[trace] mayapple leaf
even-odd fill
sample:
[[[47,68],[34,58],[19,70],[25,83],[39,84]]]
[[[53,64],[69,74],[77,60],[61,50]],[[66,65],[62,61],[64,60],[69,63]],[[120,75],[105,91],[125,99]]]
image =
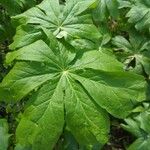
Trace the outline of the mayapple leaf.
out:
[[[42,39],[15,51],[8,53],[7,58],[7,63],[15,62],[14,66],[3,80],[0,86],[0,99],[3,100],[14,103],[22,99],[28,95],[29,97],[29,103],[26,108],[17,129],[16,134],[17,143],[18,143],[24,147],[28,147],[34,150],[48,150],[46,148],[53,149],[62,132],[65,124],[73,135],[80,144],[89,147],[98,143],[102,145],[108,141],[109,125],[109,118],[108,113],[119,118],[124,118],[130,114],[137,103],[141,101],[145,100],[145,81],[143,77],[133,73],[125,72],[121,63],[120,63],[113,57],[106,54],[101,51],[91,50],[84,52],[75,52],[66,46],[58,42],[55,42],[55,46],[52,44],[48,45]],[[53,38],[52,41],[56,41]]]
[[[96,8],[95,10],[94,8],[93,15],[95,20],[99,22],[100,21],[106,21],[108,20],[110,16],[114,19],[117,19],[119,15],[119,11],[118,9],[119,5],[117,0],[98,0],[98,2],[99,2],[97,7]]]
[[[126,124],[121,125],[125,128],[125,129],[133,134],[137,139],[129,146],[128,150],[148,150],[150,145],[150,121],[149,123],[150,117],[150,110],[148,110],[150,109],[146,110],[137,115],[136,117],[130,118],[125,119]]]
[[[142,35],[140,35],[135,31],[136,32],[131,32],[129,36],[129,40],[128,40],[122,36],[115,36],[117,37],[113,38],[112,43],[117,47],[116,51],[116,55],[118,52],[119,59],[126,64],[127,68],[131,66],[131,61],[132,63],[135,59],[135,64],[132,65],[132,66],[136,72],[141,73],[140,68],[144,68],[144,71],[148,74],[146,75],[150,75],[150,64],[149,66],[150,60],[149,58],[150,54],[150,40]],[[123,51],[120,51],[121,50]]]
[[[45,28],[51,31],[58,39],[63,38],[70,40],[68,39],[86,39],[94,41],[99,39],[101,36],[99,32],[93,23],[92,20],[91,14],[87,11],[85,10],[89,9],[92,4],[96,3],[97,0],[76,0],[66,1],[65,5],[61,10],[61,5],[60,5],[58,0],[44,0],[42,3],[30,9],[23,13],[16,16],[12,17],[13,23],[17,26],[25,24],[25,26],[31,26],[35,27],[34,38],[31,34],[31,39],[37,38],[38,37],[39,30],[42,28]],[[13,47],[13,49],[17,48],[18,47],[17,43],[24,41],[24,37],[23,36],[19,36],[20,32],[21,32],[19,27],[15,38],[15,43]],[[27,33],[25,34],[28,34],[28,30]],[[35,34],[37,34],[37,37],[36,36]]]
[[[148,0],[138,0],[134,1],[130,10],[127,14],[126,16],[130,19],[128,21],[131,23],[135,24],[135,27],[139,30],[144,30],[148,29],[150,32],[150,1]]]

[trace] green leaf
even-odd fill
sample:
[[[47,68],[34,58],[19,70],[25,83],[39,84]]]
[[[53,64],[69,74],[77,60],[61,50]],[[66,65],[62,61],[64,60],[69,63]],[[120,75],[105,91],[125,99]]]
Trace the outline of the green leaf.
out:
[[[129,147],[128,150],[148,150],[150,145],[150,122],[149,124],[150,116],[150,111],[149,109],[145,111],[136,116],[137,117],[131,118],[125,119],[125,120],[127,124],[128,125],[123,125],[123,126],[126,130],[130,132],[137,137],[137,141],[136,139]]]
[[[15,150],[31,150],[31,149],[29,146],[25,147],[27,146],[23,146],[19,144],[17,144],[15,148]]]
[[[148,0],[136,0],[132,6],[130,10],[127,14],[126,16],[130,19],[128,20],[130,23],[134,23],[136,28],[139,30],[144,30],[148,29],[150,32],[150,1]]]
[[[38,150],[43,149],[43,150],[48,149],[46,148],[52,149],[59,138],[63,130],[64,120],[64,112],[63,95],[63,91],[61,87],[60,83],[61,82],[56,79],[55,81],[50,81],[45,84],[34,94],[33,95],[30,100],[32,104],[25,110],[23,117],[18,127],[16,132],[17,140],[20,143],[24,145],[29,144],[27,145],[32,145],[32,149],[34,150]]]
[[[28,8],[29,8],[35,5],[36,4],[35,0],[1,0],[0,2],[2,5],[3,6],[6,8],[10,16],[13,16],[21,13]]]
[[[132,7],[132,3],[131,2],[135,1],[133,0],[128,0],[130,1],[126,0],[118,0],[119,5],[119,9],[125,8],[129,8]]]
[[[7,150],[8,146],[8,143],[10,135],[8,133],[8,125],[6,120],[4,119],[0,119],[0,150]]]
[[[88,92],[91,96],[96,102],[98,104],[103,108],[116,117],[121,118],[123,118],[128,115],[134,106],[135,102],[143,99],[144,98],[137,94],[135,98],[134,91],[139,89],[134,86],[129,84],[131,83],[131,82],[136,84],[138,77],[133,76],[133,74],[118,72],[108,72],[106,73],[102,71],[99,71],[90,69],[81,74],[79,73],[77,73],[81,76],[77,77],[78,76],[74,77],[80,81],[80,82]],[[132,87],[134,90],[132,90],[131,91]]]
[[[150,145],[150,138],[149,138],[145,140],[145,138],[139,138],[131,145],[130,146],[128,149],[129,150],[148,150]]]
[[[82,86],[71,79],[69,80],[68,78],[68,85],[67,83],[66,88],[67,86],[65,99],[66,116],[66,122],[68,127],[76,138],[78,142],[82,144],[83,142],[86,146],[86,143],[91,143],[89,144],[93,145],[98,141],[102,143],[106,143],[108,141],[108,137],[107,136],[109,132],[109,124],[108,117],[105,111],[99,107],[96,107],[94,103],[93,105],[93,101],[88,95]]]
[[[135,105],[140,101],[145,100],[145,82],[143,77],[132,73],[126,72],[123,70],[123,66],[115,58],[96,50],[87,51],[83,53],[80,51],[76,53],[69,48],[57,42],[48,46],[44,41],[40,40],[27,46],[12,52],[7,55],[7,62],[11,62],[15,60],[15,64],[13,68],[3,80],[0,86],[0,99],[7,101],[16,102],[28,95],[29,96],[29,100],[22,118],[17,129],[17,142],[25,147],[29,147],[34,150],[47,150],[47,148],[52,149],[56,143],[63,129],[64,123],[69,129],[79,143],[88,147],[99,143],[101,145],[105,144],[108,140],[109,126],[108,112],[119,118],[123,118],[130,114]]]
[[[76,1],[78,0],[67,1],[64,7],[61,10],[61,5],[60,5],[58,0],[44,0],[42,3],[28,10],[24,13],[13,17],[14,22],[17,26],[21,24],[32,25],[36,28],[35,31],[38,28],[45,28],[51,31],[58,39],[63,37],[69,40],[70,39],[89,39],[93,41],[99,39],[101,35],[100,34],[97,29],[93,24],[91,17],[91,16],[88,12],[84,12],[91,7],[90,6],[96,2],[96,0],[84,0]],[[21,42],[25,39],[21,36],[18,34],[23,31],[17,30],[17,36],[19,37],[16,42]],[[34,37],[32,36],[31,38],[37,38],[35,34],[39,32],[40,31],[36,31],[35,33],[34,31]],[[16,45],[17,48],[17,44],[12,44]]]
[[[116,52],[118,52],[119,59],[123,62],[124,62],[127,67],[127,70],[130,66],[133,67],[137,72],[141,73],[142,68],[144,68],[144,70],[149,76],[150,74],[150,65],[149,67],[150,59],[149,60],[150,52],[149,50],[150,46],[150,40],[136,32],[131,32],[129,37],[129,41],[122,36],[117,36],[114,38],[113,39],[112,43],[117,47]],[[135,64],[131,65],[131,64],[135,59]],[[122,50],[121,52],[119,51]]]
[[[51,44],[55,46],[56,40],[53,35],[51,31],[47,29],[38,27],[34,27],[33,25],[29,25],[27,26],[24,25],[17,27],[17,33],[14,37],[13,40],[14,42],[8,46],[12,50],[18,49],[33,43],[38,40],[40,40],[40,39],[45,41],[48,45],[52,45]],[[50,38],[51,40],[51,41],[49,40]]]
[[[30,26],[21,26],[17,27],[17,33],[14,37],[13,39],[14,41],[9,47],[11,50],[20,48],[30,44],[38,40],[43,38],[42,31],[42,29],[40,29],[40,30],[33,27],[34,26],[28,25]]]
[[[93,15],[95,19],[95,20],[100,21],[104,21],[108,20],[108,19],[110,15],[113,19],[117,19],[119,14],[118,7],[118,1],[116,0],[99,0],[99,2],[97,8],[93,11]]]

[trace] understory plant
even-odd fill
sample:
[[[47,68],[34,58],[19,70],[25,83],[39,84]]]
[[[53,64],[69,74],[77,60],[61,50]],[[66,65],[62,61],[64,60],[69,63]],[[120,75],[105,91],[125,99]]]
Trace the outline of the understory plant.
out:
[[[63,1],[55,0],[43,0],[40,4],[36,5],[37,1],[24,1],[15,1],[15,7],[6,1],[0,1],[10,17],[10,27],[15,33],[14,37],[9,39],[10,43],[5,60],[4,65],[8,70],[0,85],[0,100],[6,110],[7,118],[0,120],[0,132],[4,133],[3,149],[28,150],[42,150],[61,149],[68,150],[89,149],[93,150],[103,149],[105,144],[109,142],[112,123],[112,118],[124,121],[129,125],[121,125],[128,131],[135,134],[139,138],[128,148],[132,150],[136,149],[143,150],[142,141],[144,139],[139,130],[150,131],[144,125],[150,121],[148,116],[149,112],[140,109],[145,101],[148,103],[149,98],[150,52],[150,47],[149,30],[150,22],[149,18],[150,14],[150,2],[147,0],[70,0]],[[147,133],[147,142],[144,150],[150,144]],[[139,9],[142,15],[139,17],[137,11]],[[8,131],[8,127],[13,129]],[[139,142],[141,146],[137,148]],[[16,12],[13,8],[17,8]],[[11,113],[11,120],[9,117]]]

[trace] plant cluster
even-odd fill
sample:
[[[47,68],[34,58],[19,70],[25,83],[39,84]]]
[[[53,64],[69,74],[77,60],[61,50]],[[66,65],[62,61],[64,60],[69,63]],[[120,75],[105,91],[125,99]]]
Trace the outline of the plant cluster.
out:
[[[0,68],[1,72],[0,95],[0,150],[59,150],[91,150],[110,149],[149,150],[150,142],[150,109],[149,105],[150,95],[149,79],[150,79],[150,0],[67,0],[63,1],[55,0],[45,0],[41,1],[31,0],[0,0],[0,7],[1,11],[0,20]],[[112,129],[114,126],[125,132],[126,131],[133,140],[121,142],[119,147],[115,146],[111,140],[113,136]]]

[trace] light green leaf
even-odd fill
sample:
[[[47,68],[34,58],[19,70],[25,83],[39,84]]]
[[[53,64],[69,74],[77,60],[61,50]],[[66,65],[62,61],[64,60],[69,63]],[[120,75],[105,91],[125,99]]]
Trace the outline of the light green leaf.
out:
[[[129,0],[118,0],[119,6],[120,9],[125,8],[130,8],[132,6],[132,2],[131,4],[132,0],[127,1]],[[133,0],[133,1],[134,1],[135,0]]]
[[[17,144],[14,150],[31,150],[31,147],[29,146],[24,146],[20,144]]]
[[[42,30],[37,29],[30,25],[28,26],[23,26],[25,25],[17,27],[16,32],[17,30],[17,34],[14,36],[13,41],[14,41],[9,47],[11,50],[20,48],[24,46],[28,45],[36,41],[37,40],[44,38],[42,34]]]
[[[138,91],[139,87],[135,86],[138,84],[139,85],[142,83],[137,83],[139,79],[139,77],[133,76],[134,75],[129,73],[115,72],[109,72],[101,71],[90,69],[85,69],[82,71],[81,69],[81,72],[77,72],[78,75],[73,75],[75,79],[76,79],[82,84],[85,89],[91,96],[95,101],[98,104],[103,108],[107,110],[110,113],[119,118],[122,118],[128,115],[134,106],[137,100],[138,101],[142,101],[144,97],[140,95],[139,96],[138,92],[135,98],[135,91]],[[144,92],[144,87],[143,89],[139,88]],[[131,86],[131,82],[133,83]]]
[[[91,15],[87,12],[85,12],[90,6],[96,2],[96,0],[82,0],[78,1],[74,0],[66,2],[65,6],[61,11],[60,5],[58,0],[44,0],[42,3],[28,10],[24,13],[16,16],[12,18],[17,26],[21,24],[26,24],[26,26],[31,25],[35,27],[34,31],[34,35],[31,35],[31,40],[34,38],[38,38],[38,33],[41,28],[45,28],[51,31],[58,39],[63,37],[69,40],[72,39],[89,39],[93,41],[99,39],[101,35],[100,34],[97,29],[94,25],[92,21]],[[15,42],[13,45],[13,49],[14,49],[19,46],[15,44],[22,42],[24,42],[24,37],[23,37],[18,34],[25,31],[20,31],[18,28],[16,36],[20,38],[15,38]],[[28,32],[24,34],[28,34]],[[30,34],[32,33],[31,31]]]
[[[129,18],[129,22],[132,23],[134,23],[136,28],[139,30],[142,30],[149,29],[150,32],[150,1],[148,0],[136,0],[132,6],[130,10],[127,14],[126,16]]]
[[[36,41],[41,39],[45,41],[49,46],[54,47],[57,45],[57,41],[54,37],[54,36],[51,31],[45,28],[43,28],[37,27],[37,28],[32,25],[28,25],[28,26],[23,25],[16,28],[17,32],[18,33],[14,36],[13,40],[14,42],[8,46],[12,50],[18,49],[33,43]],[[51,41],[49,40],[50,38],[51,40]]]
[[[5,99],[13,102],[15,100],[20,100],[25,96],[31,91],[38,87],[42,84],[49,80],[53,77],[56,76],[57,73],[53,74],[53,68],[50,67],[50,69],[48,66],[44,67],[45,65],[46,64],[31,62],[22,62],[21,64],[19,61],[6,77],[3,81],[2,87],[0,87],[0,91],[1,95],[0,96],[4,101]],[[21,85],[21,89],[20,87]]]
[[[0,119],[0,150],[7,150],[8,146],[8,143],[10,135],[8,133],[8,125],[6,120],[4,119]]]
[[[132,144],[131,144],[127,150],[149,150],[150,143],[150,139],[149,137],[146,141],[145,138],[139,138]]]
[[[76,138],[79,143],[87,145],[87,143],[93,145],[99,141],[101,141],[101,143],[105,143],[108,141],[108,137],[107,136],[109,132],[109,123],[107,113],[102,109],[94,104],[92,98],[89,97],[87,93],[86,95],[84,88],[77,82],[77,83],[72,79],[67,79],[68,81],[66,92],[65,100],[66,116],[66,120],[68,128],[72,131],[73,134]]]
[[[64,112],[63,95],[63,91],[60,84],[57,79],[54,81],[50,81],[43,85],[44,86],[40,89],[34,94],[33,95],[30,100],[31,105],[26,109],[22,118],[21,122],[20,122],[16,132],[17,139],[17,143],[18,142],[24,145],[31,145],[32,149],[33,150],[38,150],[42,149],[44,150],[48,149],[52,149],[59,138],[63,130],[64,120]]]
[[[137,141],[136,139],[129,147],[128,150],[148,150],[150,145],[150,121],[149,123],[150,117],[150,111],[149,109],[147,110],[142,112],[138,115],[136,117],[132,118],[125,119],[126,123],[126,125],[122,125],[126,130],[130,132],[137,137]]]
[[[0,86],[0,99],[15,102],[20,100],[28,95],[29,97],[29,103],[26,108],[20,123],[17,129],[17,142],[25,147],[30,147],[34,150],[47,150],[47,148],[52,149],[56,143],[63,129],[63,125],[66,124],[78,142],[80,139],[80,144],[89,147],[99,143],[101,145],[105,144],[108,140],[109,126],[108,112],[119,118],[123,118],[130,114],[135,105],[140,101],[145,100],[145,80],[141,76],[124,71],[121,64],[113,57],[99,51],[93,50],[83,53],[80,51],[76,53],[66,46],[56,42],[56,46],[52,48],[41,40],[40,40],[8,54],[7,58],[7,62],[16,61],[16,63],[12,69],[3,80]]]
[[[116,36],[113,40],[113,44],[117,46],[119,48],[124,50],[125,51],[132,51],[132,49],[133,49],[131,44],[130,44],[128,40],[127,40],[122,36]]]

